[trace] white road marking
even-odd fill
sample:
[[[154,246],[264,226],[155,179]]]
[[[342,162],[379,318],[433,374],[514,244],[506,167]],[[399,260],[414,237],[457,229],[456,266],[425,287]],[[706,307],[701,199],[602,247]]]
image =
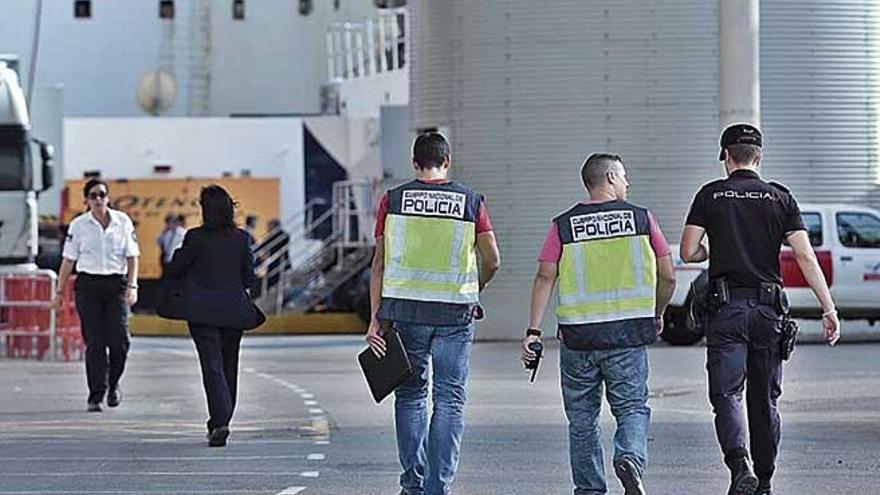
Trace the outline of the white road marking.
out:
[[[195,350],[190,351],[176,350],[166,350],[168,351],[164,351],[168,354],[174,355],[176,356],[187,357],[187,358],[196,356],[196,354]]]
[[[110,457],[0,457],[0,462],[32,462],[36,461],[57,462],[71,461],[72,462],[88,461],[109,462],[132,462],[149,461],[153,462],[172,461],[204,461],[227,460],[239,461],[254,460],[280,460],[301,459],[305,456],[300,455],[280,455],[258,456],[219,456],[215,457],[199,456],[188,457],[184,456],[176,457],[142,457],[132,458]],[[312,460],[308,456],[305,458]]]
[[[174,490],[160,491],[162,490],[110,490],[102,491],[90,490],[84,491],[64,490],[48,491],[44,490],[34,491],[0,491],[0,495],[133,495],[187,495],[200,494],[223,495],[250,495],[267,494],[266,490],[188,490],[184,491]]]
[[[284,490],[278,493],[277,495],[296,495],[300,493],[306,489],[306,487],[289,487]]]
[[[318,404],[319,403],[315,400],[305,400],[304,403],[305,406],[317,406]]]
[[[324,411],[322,409],[318,408],[309,408],[309,413],[313,415],[322,415]]]
[[[325,458],[325,454],[321,453],[313,453],[315,454],[310,454],[307,456],[307,460],[324,460]]]
[[[110,476],[117,477],[164,476],[168,477],[173,476],[254,476],[279,477],[289,476],[289,473],[257,472],[250,471],[240,472],[229,472],[207,471],[203,472],[191,471],[180,472],[168,471],[132,471],[128,472],[76,472],[22,473],[0,472],[0,477],[26,478],[49,477],[105,477]],[[303,476],[310,477],[317,477],[317,473],[313,476],[307,476],[304,472]]]
[[[329,445],[330,443],[330,441],[326,440],[318,440],[314,442],[317,445]]]
[[[301,398],[306,399],[314,399],[314,395],[310,393],[301,393],[300,396]]]
[[[315,478],[319,477],[319,472],[317,471],[309,471],[300,473],[301,478],[302,477],[311,478]]]

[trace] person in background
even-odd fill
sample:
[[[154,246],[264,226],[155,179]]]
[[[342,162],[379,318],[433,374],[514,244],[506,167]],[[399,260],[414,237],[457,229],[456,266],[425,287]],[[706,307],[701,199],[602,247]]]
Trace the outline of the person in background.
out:
[[[284,230],[279,219],[273,218],[267,224],[269,230],[267,234],[255,248],[255,252],[258,253],[258,263],[265,266],[265,272],[264,277],[267,277],[266,285],[269,289],[277,285],[285,270],[289,269],[291,265],[289,255],[290,236]]]
[[[85,184],[83,191],[88,209],[69,224],[58,281],[58,290],[52,302],[53,309],[59,310],[63,303],[63,290],[75,265],[78,273],[75,284],[75,302],[86,347],[86,369],[89,391],[87,406],[88,412],[101,412],[105,394],[108,407],[116,407],[122,402],[122,393],[119,383],[125,367],[130,343],[128,325],[130,309],[138,300],[137,284],[139,248],[134,226],[126,213],[110,208],[108,184],[94,177]]]
[[[209,447],[225,446],[230,433],[229,425],[236,406],[239,351],[243,330],[224,316],[238,311],[238,305],[231,309],[229,305],[243,302],[235,296],[250,291],[254,284],[253,255],[247,233],[242,229],[237,228],[234,222],[234,202],[225,189],[215,184],[204,187],[199,195],[203,224],[186,232],[181,247],[174,252],[170,269],[171,277],[189,276],[195,286],[210,290],[212,294],[229,295],[210,300],[200,300],[198,294],[190,293],[187,300],[189,312],[198,305],[201,318],[213,316],[216,320],[206,324],[204,319],[197,323],[188,315],[189,330],[197,349],[209,413],[207,424]]]
[[[167,266],[170,262],[171,257],[171,253],[168,253],[165,247],[173,232],[175,219],[176,217],[174,213],[169,213],[165,215],[164,224],[164,228],[159,234],[156,239],[156,243],[159,249],[159,258],[160,266],[162,271],[161,275],[161,279],[165,279],[167,270]]]
[[[250,243],[252,247],[256,245],[256,236],[257,216],[252,214],[246,216],[244,230],[248,234]]]

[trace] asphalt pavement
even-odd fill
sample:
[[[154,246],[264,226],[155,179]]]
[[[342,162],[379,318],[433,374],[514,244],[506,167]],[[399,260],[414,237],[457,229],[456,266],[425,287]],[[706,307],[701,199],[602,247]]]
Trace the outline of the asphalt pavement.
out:
[[[255,494],[396,495],[398,470],[390,399],[379,405],[373,404],[354,359],[363,344],[360,337],[247,337],[243,344],[238,406],[228,447],[208,449],[205,438],[206,408],[193,345],[188,339],[134,338],[121,407],[98,413],[85,413],[85,379],[82,363],[53,363],[0,359],[0,495],[149,494]],[[830,348],[819,345],[800,345],[786,367],[782,401],[783,441],[775,485],[780,495],[874,494],[880,469],[880,344],[854,344]],[[567,435],[559,386],[557,352],[550,345],[536,384],[530,384],[519,363],[517,343],[477,343],[473,350],[466,428],[460,467],[453,494],[570,494]],[[650,494],[724,494],[728,476],[714,437],[711,412],[706,396],[705,349],[658,346],[651,349],[651,397],[650,463],[645,480]],[[602,420],[608,458],[615,423],[605,407]],[[623,493],[615,478],[609,474],[609,494]]]

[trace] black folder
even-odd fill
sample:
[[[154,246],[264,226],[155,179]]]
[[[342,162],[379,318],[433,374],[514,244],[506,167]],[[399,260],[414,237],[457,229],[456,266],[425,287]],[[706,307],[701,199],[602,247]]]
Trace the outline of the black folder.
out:
[[[375,401],[379,403],[392,392],[402,383],[412,375],[412,369],[398,332],[389,326],[382,334],[386,344],[386,353],[380,360],[369,347],[358,355],[358,360]]]

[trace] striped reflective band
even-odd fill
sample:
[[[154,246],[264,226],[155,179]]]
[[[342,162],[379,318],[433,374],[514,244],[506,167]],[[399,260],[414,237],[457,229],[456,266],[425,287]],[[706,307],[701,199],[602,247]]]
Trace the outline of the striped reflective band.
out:
[[[386,254],[382,296],[413,300],[458,303],[473,303],[477,301],[479,285],[474,246],[474,223],[442,218],[406,216],[390,214],[386,217]]]
[[[564,246],[563,259],[560,264],[561,269],[572,273],[560,273],[560,277],[567,277],[566,282],[559,285],[557,315],[560,324],[586,324],[637,318],[653,317],[655,307],[656,263],[647,235],[629,237],[569,244]]]

